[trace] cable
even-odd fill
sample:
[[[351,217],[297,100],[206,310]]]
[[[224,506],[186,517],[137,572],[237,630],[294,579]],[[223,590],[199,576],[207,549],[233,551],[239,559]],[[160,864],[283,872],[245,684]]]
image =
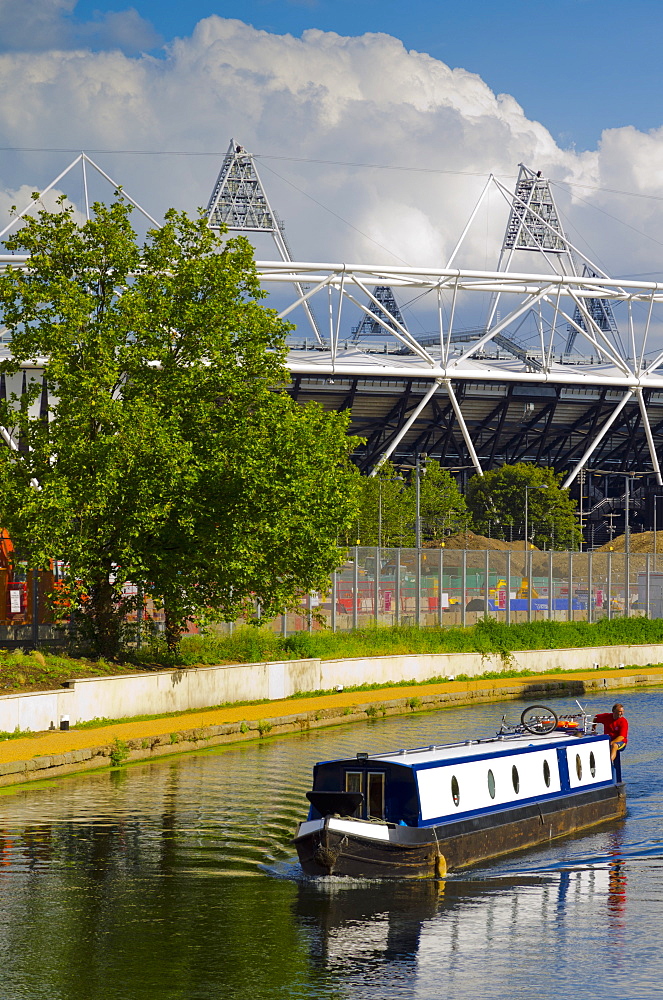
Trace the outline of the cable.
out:
[[[630,229],[639,235],[643,236],[661,246],[663,246],[663,242],[657,239],[629,224],[596,205],[595,205],[578,195],[574,196],[580,201],[599,212]],[[639,197],[651,197],[657,200],[663,200],[663,199],[656,196],[647,196],[633,195]],[[558,186],[558,182],[554,181],[550,181],[550,185]],[[622,193],[620,192],[612,192],[615,193]]]
[[[288,156],[275,154],[255,153],[252,157],[262,160],[272,160],[384,170],[449,175],[486,177],[486,171],[454,170],[442,168],[407,166],[356,161],[338,161],[330,159]],[[98,154],[113,155],[220,157],[225,156],[225,151],[126,149],[88,148],[85,152]],[[550,180],[551,184],[566,187],[570,189],[581,188],[585,190],[656,201],[663,201],[663,195],[655,195],[609,188],[573,181]],[[81,152],[80,147],[34,147],[0,146],[0,152],[52,152],[75,153]],[[515,178],[516,174],[503,174],[506,179]]]
[[[289,185],[299,193],[308,198],[320,207],[364,237],[408,267],[412,265],[394,252],[377,241],[345,219],[337,213],[309,194],[292,182],[264,163],[263,168],[267,170]]]
[[[263,160],[267,159],[316,164],[399,171],[464,176],[486,177],[486,171],[452,170],[443,168],[406,166],[356,161],[338,161],[330,159],[288,156],[275,154],[255,153],[254,158]],[[87,148],[86,152],[90,153],[112,155],[127,155],[217,157],[225,156],[225,151],[131,149]],[[575,188],[649,200],[663,201],[663,195],[655,195],[609,188],[573,181],[550,180],[551,184],[567,187],[572,190]],[[81,147],[34,147],[0,146],[0,152],[52,152],[75,153],[81,152]],[[504,174],[505,179],[516,178],[516,174]]]

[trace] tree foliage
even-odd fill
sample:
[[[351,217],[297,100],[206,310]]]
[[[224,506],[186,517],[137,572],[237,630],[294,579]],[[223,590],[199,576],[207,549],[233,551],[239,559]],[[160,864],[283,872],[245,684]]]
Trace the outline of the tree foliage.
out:
[[[347,415],[324,413],[318,405],[298,406],[282,389],[290,381],[284,365],[287,326],[263,305],[250,244],[242,238],[222,242],[204,223],[172,210],[140,246],[121,198],[109,206],[95,204],[91,220],[80,226],[63,200],[55,213],[41,211],[8,242],[9,249],[30,254],[27,270],[13,269],[0,278],[1,317],[12,336],[12,358],[1,365],[7,377],[32,360],[38,361],[52,394],[48,419],[41,419],[34,406],[41,389],[39,378],[0,403],[0,422],[22,446],[0,449],[0,520],[33,567],[58,557],[68,564],[69,600],[96,652],[112,656],[120,645],[123,618],[132,601],[122,595],[127,581],[164,602],[170,645],[175,646],[187,619],[234,618],[259,604],[268,616],[296,603],[302,590],[321,588],[338,561],[337,541],[354,515],[358,477],[347,458],[356,442],[346,435]]]
[[[541,548],[572,549],[578,545],[581,535],[577,520],[575,503],[568,491],[559,485],[563,474],[556,474],[552,468],[526,463],[517,463],[471,477],[466,492],[466,502],[476,530],[506,540],[525,538],[525,512],[527,495],[527,540]]]
[[[412,547],[415,543],[416,499],[416,469],[402,469],[386,461],[375,476],[362,478],[360,499],[356,526],[357,538],[362,545],[377,545],[381,535],[382,547]],[[453,477],[436,462],[432,460],[420,465],[420,507],[422,535],[425,539],[438,541],[464,524],[466,516],[465,502]],[[380,507],[381,511],[381,532],[380,527]]]

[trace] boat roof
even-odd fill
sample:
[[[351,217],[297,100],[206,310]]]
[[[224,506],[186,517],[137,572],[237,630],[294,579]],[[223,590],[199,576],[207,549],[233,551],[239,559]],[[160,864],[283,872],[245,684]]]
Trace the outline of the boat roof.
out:
[[[466,760],[506,755],[532,748],[541,749],[552,748],[582,740],[602,741],[605,737],[594,734],[580,735],[571,735],[561,732],[555,732],[547,735],[511,734],[466,741],[454,744],[436,745],[411,749],[401,749],[387,753],[371,754],[362,757],[346,758],[319,763],[362,763],[366,761],[396,764],[400,766],[412,768],[435,763],[443,764],[447,761]]]

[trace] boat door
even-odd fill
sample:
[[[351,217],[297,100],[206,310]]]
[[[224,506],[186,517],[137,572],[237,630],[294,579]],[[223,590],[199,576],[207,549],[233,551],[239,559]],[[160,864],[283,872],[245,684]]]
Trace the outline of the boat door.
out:
[[[385,771],[375,770],[354,769],[345,771],[345,792],[360,792],[363,796],[363,803],[358,808],[355,814],[365,819],[376,819],[385,820]]]

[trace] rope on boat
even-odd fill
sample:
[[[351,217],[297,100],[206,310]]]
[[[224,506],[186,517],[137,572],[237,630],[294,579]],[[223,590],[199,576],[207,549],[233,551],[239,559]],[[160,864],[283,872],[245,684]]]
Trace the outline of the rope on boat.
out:
[[[440,850],[436,827],[433,827],[433,831],[435,838],[436,849],[435,870],[437,877],[444,878],[447,873],[447,866],[446,859]]]

